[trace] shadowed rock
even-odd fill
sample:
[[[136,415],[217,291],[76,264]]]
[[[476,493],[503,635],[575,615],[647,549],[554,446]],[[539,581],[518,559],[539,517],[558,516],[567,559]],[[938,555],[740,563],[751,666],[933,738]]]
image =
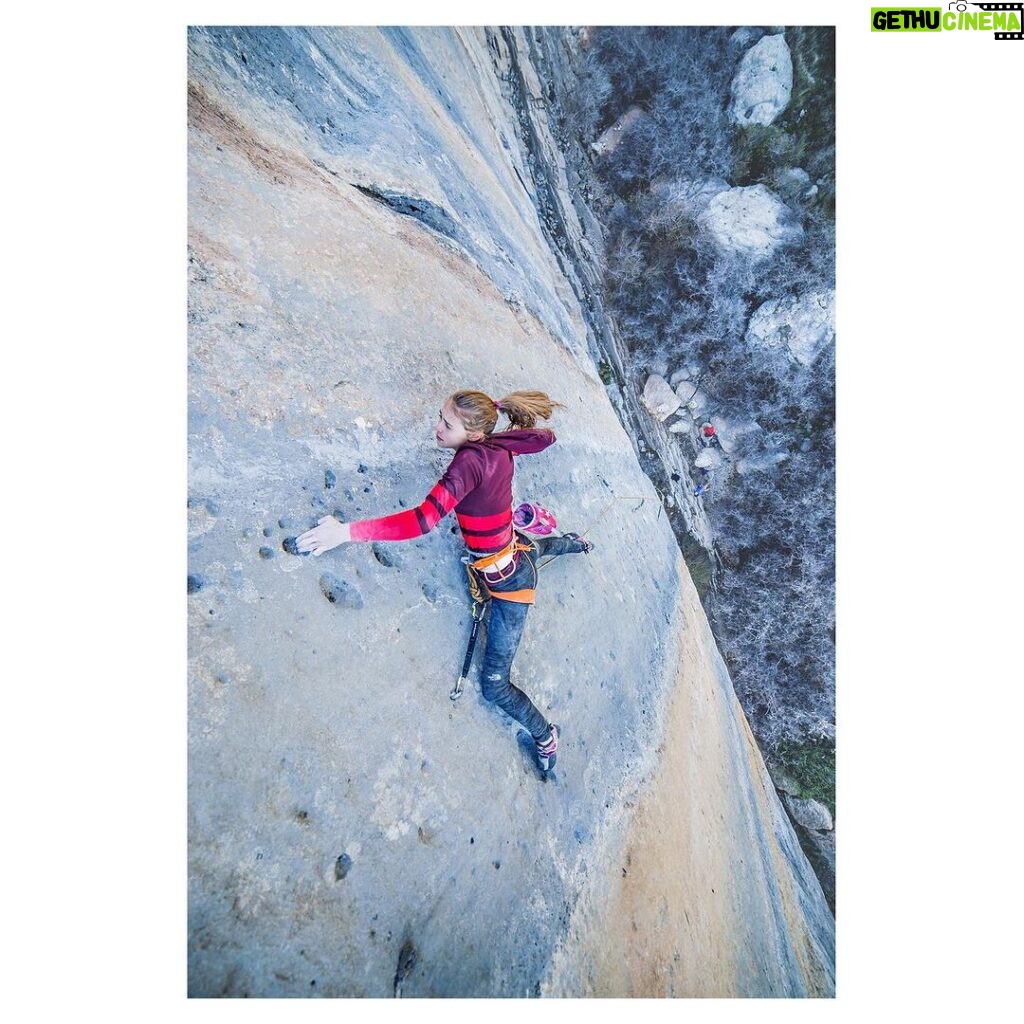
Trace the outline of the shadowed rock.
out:
[[[391,568],[397,568],[401,567],[403,561],[401,557],[392,545],[380,543],[372,543],[372,551],[375,558],[381,565]]]
[[[418,953],[411,939],[406,939],[400,950],[394,982],[394,993],[396,998],[400,998],[402,994],[402,987],[408,975],[417,963]]]
[[[342,853],[335,862],[334,873],[335,880],[343,880],[347,875],[353,864],[352,858],[346,853]]]
[[[363,607],[363,600],[360,591],[346,581],[342,580],[330,573],[325,573],[320,576],[319,581],[320,588],[327,600],[333,604],[352,609],[359,609]]]

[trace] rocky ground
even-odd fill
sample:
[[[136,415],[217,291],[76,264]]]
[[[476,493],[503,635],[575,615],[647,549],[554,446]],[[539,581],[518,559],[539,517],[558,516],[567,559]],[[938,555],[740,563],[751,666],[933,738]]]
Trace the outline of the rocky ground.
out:
[[[189,985],[191,996],[832,995],[835,923],[754,747],[667,518],[598,375],[585,313],[550,238],[520,118],[527,48],[522,36],[484,30],[193,30],[189,34]],[[468,633],[469,612],[456,538],[447,526],[402,545],[350,546],[317,559],[289,555],[286,541],[327,512],[349,520],[418,504],[447,461],[433,446],[432,425],[442,398],[468,384],[498,396],[519,387],[542,387],[566,405],[553,422],[560,443],[518,465],[518,495],[554,509],[563,528],[588,530],[598,549],[545,568],[515,670],[539,706],[565,729],[556,780],[541,782],[511,722],[481,701],[473,677],[460,703],[448,701]]]

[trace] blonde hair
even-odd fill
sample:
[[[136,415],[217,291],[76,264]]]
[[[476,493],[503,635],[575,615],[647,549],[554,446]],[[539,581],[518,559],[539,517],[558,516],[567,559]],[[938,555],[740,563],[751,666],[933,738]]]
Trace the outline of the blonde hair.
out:
[[[483,392],[474,390],[460,390],[451,395],[450,399],[463,425],[468,433],[480,432],[486,436],[493,432],[497,424],[499,411],[507,416],[510,428],[533,428],[539,418],[545,420],[549,419],[556,408],[565,408],[562,404],[554,401],[544,392],[534,390],[514,391],[496,402]]]

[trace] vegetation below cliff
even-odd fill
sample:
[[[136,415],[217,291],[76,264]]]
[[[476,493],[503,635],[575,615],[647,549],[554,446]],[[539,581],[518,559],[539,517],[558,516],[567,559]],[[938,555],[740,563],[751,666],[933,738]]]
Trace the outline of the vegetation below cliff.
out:
[[[593,166],[580,165],[606,241],[603,300],[628,357],[633,386],[641,388],[648,373],[680,371],[699,393],[706,419],[753,425],[733,445],[727,462],[712,474],[702,505],[714,530],[714,554],[722,568],[704,601],[744,709],[767,758],[834,811],[834,345],[804,363],[783,350],[754,346],[747,337],[753,313],[769,302],[825,292],[834,287],[834,34],[831,28],[786,28],[784,36],[792,57],[792,92],[787,106],[770,124],[737,124],[729,115],[730,86],[741,58],[760,38],[778,29],[590,29],[580,41],[583,57],[578,90],[558,99],[563,136],[589,141]],[[769,259],[755,260],[717,247],[701,223],[701,192],[760,185],[783,200],[793,220],[793,235]],[[700,449],[692,433],[678,442],[692,464]]]

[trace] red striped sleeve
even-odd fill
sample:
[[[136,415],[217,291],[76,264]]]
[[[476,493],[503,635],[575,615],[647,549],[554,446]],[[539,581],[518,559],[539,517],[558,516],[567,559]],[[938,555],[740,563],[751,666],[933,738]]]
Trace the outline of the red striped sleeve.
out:
[[[350,523],[351,537],[353,541],[367,541],[382,540],[395,541],[413,539],[429,532],[471,491],[480,484],[482,477],[482,465],[479,454],[461,448],[456,454],[442,478],[437,482],[420,505],[415,508],[380,518]]]
[[[425,534],[434,528],[442,518],[450,512],[457,502],[456,498],[438,481],[420,505],[415,508],[379,518],[350,523],[351,538],[355,541],[371,541],[380,540],[395,541],[411,539]]]

